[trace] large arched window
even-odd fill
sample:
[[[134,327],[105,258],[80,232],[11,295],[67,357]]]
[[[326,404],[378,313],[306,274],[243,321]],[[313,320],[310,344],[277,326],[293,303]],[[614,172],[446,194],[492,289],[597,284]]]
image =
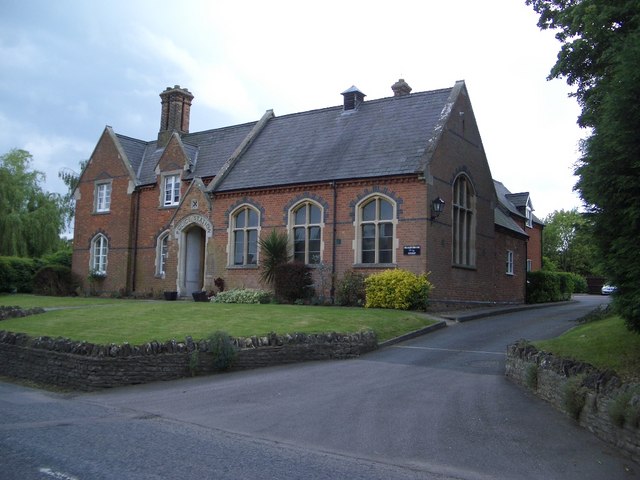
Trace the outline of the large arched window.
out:
[[[292,208],[290,216],[290,224],[293,224],[292,228],[294,255],[294,260],[307,264],[319,264],[321,260],[322,218],[322,210],[320,206],[313,202],[309,201],[303,201]]]
[[[168,256],[168,249],[169,231],[165,231],[158,237],[156,249],[156,274],[159,276],[164,276],[166,271],[166,264]]]
[[[375,196],[366,199],[358,205],[358,213],[359,261],[363,264],[390,264],[394,262],[394,231],[396,219],[396,211],[395,204],[385,197]]]
[[[255,209],[245,204],[235,211],[231,216],[231,255],[232,265],[240,266],[245,265],[257,265],[257,260],[258,230],[259,224],[259,214]]]
[[[455,179],[453,190],[453,207],[452,211],[453,217],[453,264],[455,265],[471,267],[475,266],[475,228],[476,220],[475,215],[476,203],[476,199],[473,187],[469,179],[466,175],[460,175]]]
[[[108,244],[108,240],[106,236],[102,234],[98,234],[93,238],[91,243],[90,266],[91,272],[94,274],[106,274],[107,270]]]

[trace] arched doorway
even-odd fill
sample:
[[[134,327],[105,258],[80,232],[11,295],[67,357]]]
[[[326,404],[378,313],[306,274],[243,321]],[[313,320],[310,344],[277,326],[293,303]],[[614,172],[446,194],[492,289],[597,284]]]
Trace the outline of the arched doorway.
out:
[[[193,292],[202,290],[204,283],[204,267],[206,231],[197,225],[196,224],[184,231],[184,250],[183,275],[185,287],[185,294],[190,296]]]

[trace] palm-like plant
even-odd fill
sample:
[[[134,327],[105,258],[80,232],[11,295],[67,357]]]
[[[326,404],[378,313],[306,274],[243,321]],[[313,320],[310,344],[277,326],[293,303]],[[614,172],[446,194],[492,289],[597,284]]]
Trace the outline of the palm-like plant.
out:
[[[277,266],[288,262],[291,258],[288,247],[288,235],[284,232],[278,233],[275,229],[265,238],[259,240],[259,244],[262,251],[262,266],[261,279],[268,284],[273,284],[275,278],[275,274]]]

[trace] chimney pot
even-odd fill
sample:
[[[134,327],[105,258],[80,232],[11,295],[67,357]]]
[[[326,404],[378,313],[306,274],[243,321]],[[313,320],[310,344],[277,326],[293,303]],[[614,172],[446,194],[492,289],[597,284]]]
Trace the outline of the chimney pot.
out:
[[[404,79],[401,78],[395,83],[391,87],[394,93],[394,97],[398,97],[402,96],[409,95],[412,89],[407,83]]]

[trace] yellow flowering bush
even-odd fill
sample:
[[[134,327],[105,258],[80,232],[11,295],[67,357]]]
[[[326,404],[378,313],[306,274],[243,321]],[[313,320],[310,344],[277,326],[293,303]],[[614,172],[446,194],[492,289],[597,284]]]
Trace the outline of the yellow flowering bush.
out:
[[[367,277],[365,281],[366,291],[366,300],[365,307],[372,308],[385,308],[405,310],[425,310],[428,303],[428,299],[432,284],[428,281],[427,274],[417,275],[409,271],[398,269],[391,269]]]

